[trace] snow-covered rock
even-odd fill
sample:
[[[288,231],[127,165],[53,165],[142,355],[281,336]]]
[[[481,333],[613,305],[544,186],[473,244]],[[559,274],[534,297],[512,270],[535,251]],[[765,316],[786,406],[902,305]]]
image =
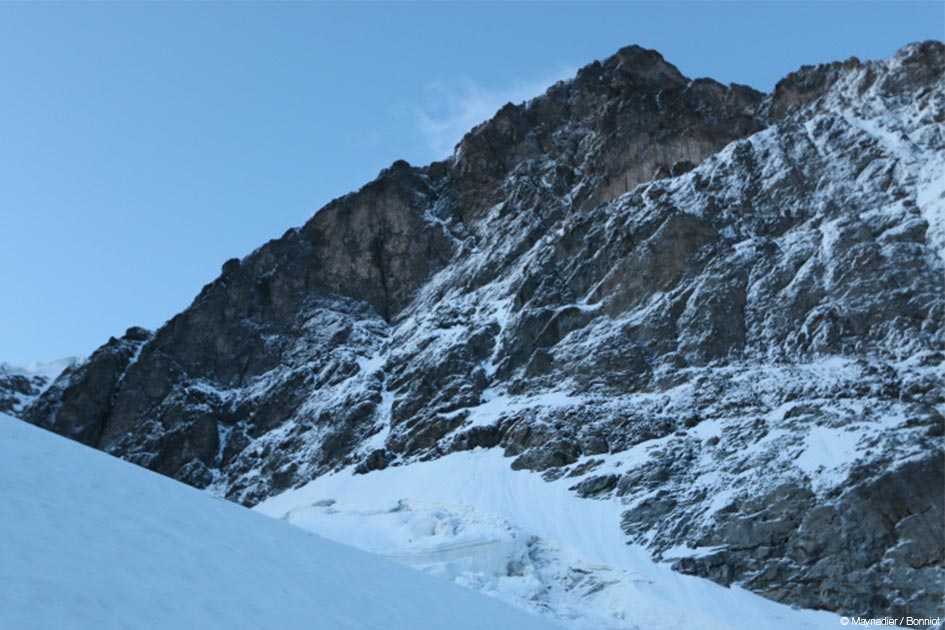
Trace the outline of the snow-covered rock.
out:
[[[51,385],[64,370],[81,364],[85,360],[78,357],[66,357],[46,363],[36,362],[23,366],[17,366],[4,362],[0,362],[0,413],[9,413],[16,414],[27,407]]]

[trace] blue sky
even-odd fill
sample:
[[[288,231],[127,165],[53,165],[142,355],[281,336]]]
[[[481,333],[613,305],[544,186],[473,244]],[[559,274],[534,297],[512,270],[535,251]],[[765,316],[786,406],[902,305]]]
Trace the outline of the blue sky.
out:
[[[882,59],[912,40],[944,38],[944,3],[678,3],[362,4],[0,3],[0,269],[3,297],[0,313],[0,360],[21,363],[86,353],[132,324],[154,328],[185,307],[228,258],[244,255],[306,219],[327,201],[362,185],[398,157],[419,165],[446,156],[463,132],[508,101],[527,98],[586,64],[632,43],[656,49],[690,77],[705,76],[770,90],[778,78],[802,65],[847,58]]]

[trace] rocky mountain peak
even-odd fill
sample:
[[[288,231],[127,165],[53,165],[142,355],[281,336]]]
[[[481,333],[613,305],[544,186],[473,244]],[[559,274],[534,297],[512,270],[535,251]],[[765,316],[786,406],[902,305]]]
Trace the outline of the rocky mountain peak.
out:
[[[630,45],[623,48],[601,63],[587,66],[578,72],[578,80],[591,81],[596,80],[607,85],[613,92],[621,92],[630,89],[638,89],[643,86],[661,88],[684,85],[689,81],[675,66],[667,62],[659,52],[634,45]]]
[[[465,226],[479,221],[483,212],[508,196],[504,181],[513,173],[550,182],[557,195],[566,198],[569,208],[584,209],[605,202],[647,180],[686,171],[734,139],[762,128],[757,111],[763,95],[745,86],[725,86],[710,80],[689,81],[657,52],[630,45],[603,62],[597,61],[581,69],[574,79],[553,85],[545,94],[520,105],[507,104],[492,119],[475,128],[461,141],[452,159],[454,190]]]

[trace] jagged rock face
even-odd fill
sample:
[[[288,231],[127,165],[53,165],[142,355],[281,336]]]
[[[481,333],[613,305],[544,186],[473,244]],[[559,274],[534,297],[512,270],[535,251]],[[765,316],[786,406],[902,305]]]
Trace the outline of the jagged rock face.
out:
[[[111,410],[114,395],[122,383],[124,374],[128,366],[136,357],[142,345],[150,336],[150,332],[133,326],[121,339],[112,338],[84,362],[78,362],[68,367],[46,390],[43,395],[21,412],[21,417],[27,421],[85,444],[95,446],[99,444],[101,434]]]
[[[556,83],[547,93],[524,106],[507,105],[492,119],[476,128],[462,140],[452,164],[451,192],[459,201],[457,209],[467,228],[495,204],[509,202],[509,175],[538,180],[554,197],[566,197],[569,211],[591,208],[624,193],[639,183],[689,169],[729,142],[762,128],[757,111],[764,95],[745,86],[724,86],[710,79],[689,80],[656,52],[630,46],[603,62],[596,62],[580,70],[574,80]]]
[[[766,97],[744,87],[687,79],[655,53],[630,47],[525,105],[509,106],[465,137],[451,160],[420,169],[398,162],[360,191],[329,204],[307,223],[240,261],[230,261],[189,307],[151,337],[110,341],[80,370],[69,372],[23,414],[26,419],[247,505],[333,469],[356,464],[361,472],[476,447],[503,447],[512,466],[575,479],[574,490],[585,497],[622,497],[626,535],[685,572],[747,587],[781,601],[872,616],[939,612],[945,556],[942,543],[943,285],[945,130],[942,45],[934,42],[909,46],[887,62],[848,62],[799,70]]]

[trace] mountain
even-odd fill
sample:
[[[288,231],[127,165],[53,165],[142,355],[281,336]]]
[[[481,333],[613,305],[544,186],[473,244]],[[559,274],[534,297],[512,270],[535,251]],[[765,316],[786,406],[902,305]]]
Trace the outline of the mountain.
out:
[[[511,628],[550,630],[553,626],[496,601],[357,550],[334,543],[224,501],[0,414],[0,469],[3,479],[0,498],[9,516],[0,522],[0,584],[0,627],[23,630],[57,628],[146,629],[323,628],[361,630],[389,627],[393,630]],[[415,607],[403,607],[403,601],[415,602]]]
[[[569,487],[591,516],[599,503],[615,506],[626,541],[677,571],[740,587],[787,604],[854,615],[934,617],[941,614],[945,576],[943,458],[945,271],[945,54],[939,41],[908,45],[885,62],[848,61],[802,68],[781,80],[771,94],[705,79],[690,80],[655,52],[630,46],[525,104],[509,105],[465,136],[450,159],[419,168],[398,161],[363,188],[330,203],[304,224],[240,260],[229,260],[189,307],[154,333],[133,328],[66,372],[18,416],[176,479],[250,506],[339,470],[371,475],[479,448],[502,451],[510,467]]]
[[[49,387],[53,382],[65,369],[79,365],[84,360],[78,357],[67,357],[47,363],[32,363],[24,367],[15,366],[4,362],[0,362],[0,413],[16,413],[24,409]]]

